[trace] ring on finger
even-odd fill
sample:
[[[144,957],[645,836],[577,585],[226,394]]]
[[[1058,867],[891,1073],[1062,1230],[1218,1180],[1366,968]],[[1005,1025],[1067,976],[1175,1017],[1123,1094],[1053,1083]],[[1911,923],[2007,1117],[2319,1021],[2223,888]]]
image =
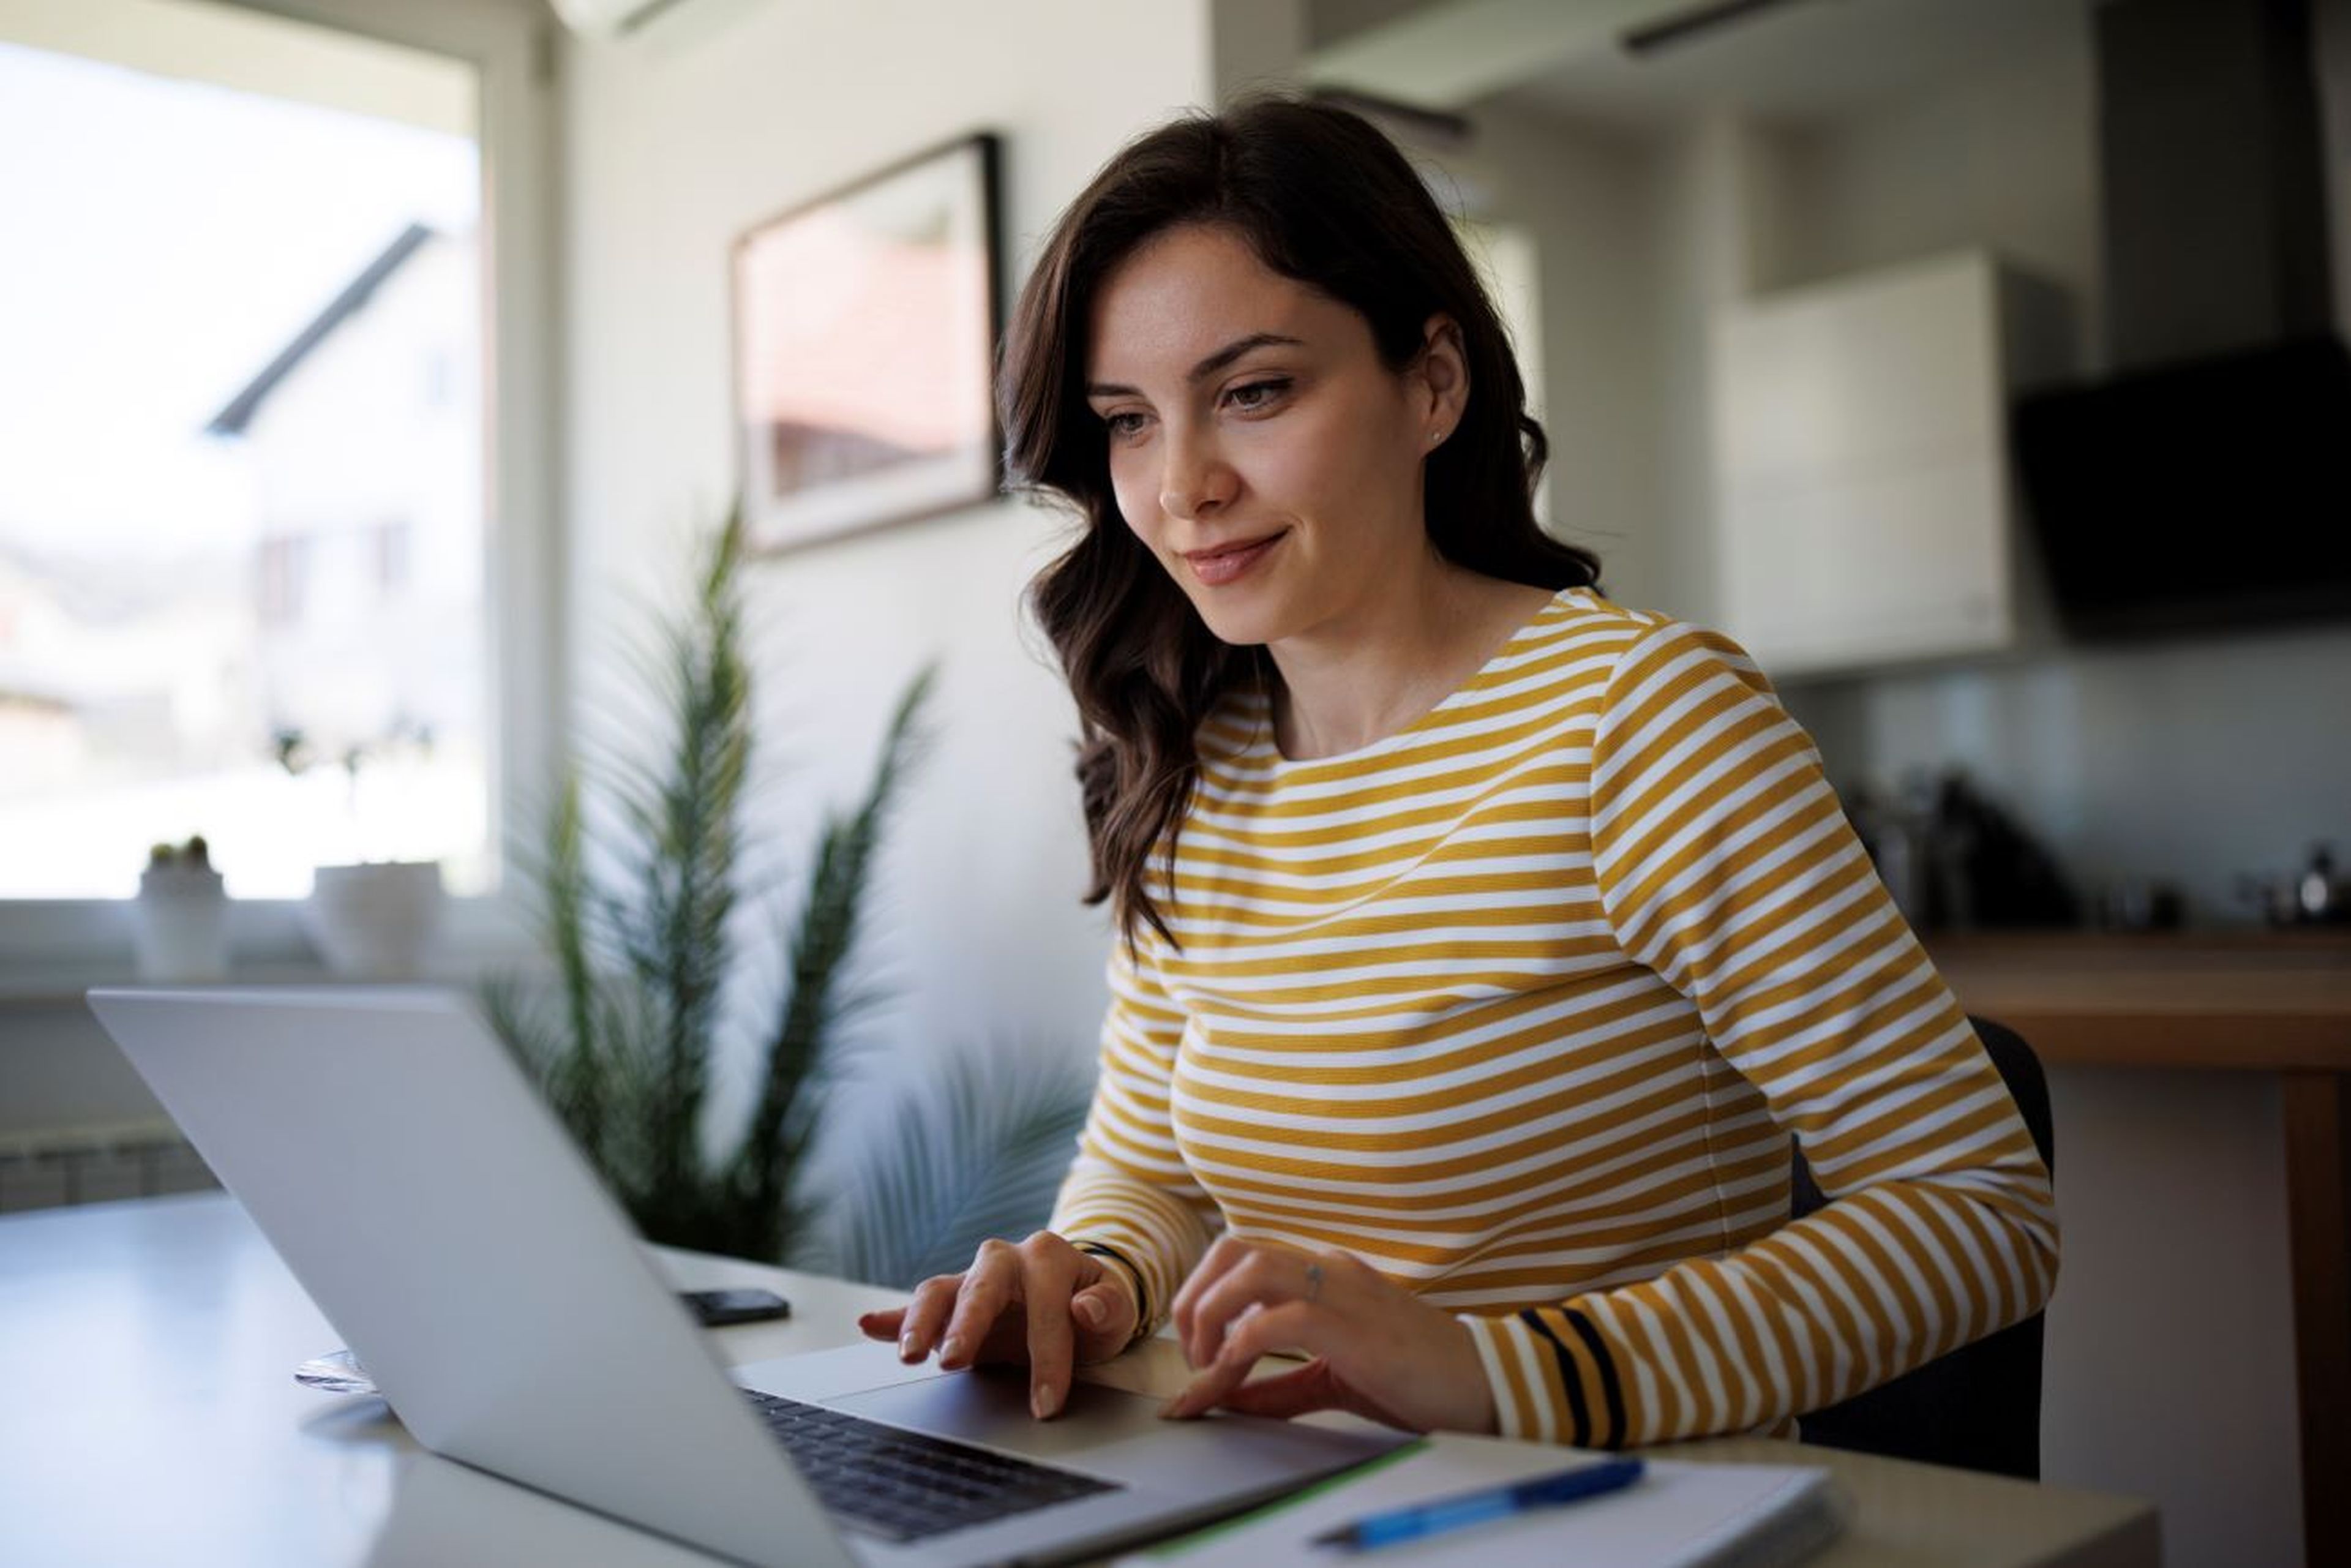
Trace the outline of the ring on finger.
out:
[[[1323,1275],[1322,1267],[1318,1261],[1309,1260],[1306,1265],[1305,1276],[1306,1283],[1302,1300],[1310,1304],[1317,1301],[1322,1284]]]

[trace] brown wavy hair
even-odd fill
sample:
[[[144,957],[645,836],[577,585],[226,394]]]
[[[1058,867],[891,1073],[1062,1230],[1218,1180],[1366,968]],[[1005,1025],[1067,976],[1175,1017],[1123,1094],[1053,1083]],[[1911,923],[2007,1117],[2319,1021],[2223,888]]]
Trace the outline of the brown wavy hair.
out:
[[[1446,559],[1489,577],[1556,590],[1597,583],[1597,558],[1543,532],[1531,501],[1549,448],[1542,429],[1525,411],[1525,390],[1503,326],[1448,222],[1404,154],[1365,119],[1337,107],[1270,94],[1242,99],[1217,115],[1196,110],[1140,136],[1113,158],[1058,220],[1021,293],[1006,338],[997,386],[1009,487],[1074,510],[1083,526],[1073,546],[1033,580],[1027,597],[1073,692],[1081,723],[1077,767],[1093,862],[1087,904],[1111,899],[1121,936],[1132,943],[1140,920],[1175,940],[1145,883],[1151,854],[1164,841],[1170,855],[1199,777],[1196,731],[1217,701],[1238,683],[1268,678],[1260,650],[1220,643],[1122,517],[1111,483],[1107,433],[1084,394],[1092,307],[1106,275],[1148,239],[1179,225],[1221,225],[1246,239],[1263,266],[1353,308],[1368,322],[1382,364],[1399,374],[1421,355],[1428,319],[1442,313],[1459,325],[1470,392],[1461,422],[1426,462],[1424,522],[1431,543]]]

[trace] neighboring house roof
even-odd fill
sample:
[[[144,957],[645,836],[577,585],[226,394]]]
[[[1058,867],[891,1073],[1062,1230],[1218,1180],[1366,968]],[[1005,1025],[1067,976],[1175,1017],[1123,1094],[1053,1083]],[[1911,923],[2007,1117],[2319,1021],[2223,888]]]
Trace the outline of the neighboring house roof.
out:
[[[24,688],[0,685],[0,714],[12,709],[69,716],[76,711],[71,704],[59,698]]]
[[[342,323],[364,307],[377,288],[434,234],[424,225],[411,224],[262,370],[204,428],[207,434],[227,436],[243,435],[263,402],[302,361]]]

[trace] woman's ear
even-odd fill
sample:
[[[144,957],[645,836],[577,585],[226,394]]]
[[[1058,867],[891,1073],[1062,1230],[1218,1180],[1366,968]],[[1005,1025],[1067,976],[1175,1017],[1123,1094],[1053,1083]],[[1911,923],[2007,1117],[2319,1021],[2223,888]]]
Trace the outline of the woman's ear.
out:
[[[1424,343],[1416,366],[1416,378],[1424,384],[1430,445],[1437,444],[1457,428],[1465,412],[1469,390],[1468,368],[1461,330],[1451,316],[1440,313],[1429,318],[1424,328]]]

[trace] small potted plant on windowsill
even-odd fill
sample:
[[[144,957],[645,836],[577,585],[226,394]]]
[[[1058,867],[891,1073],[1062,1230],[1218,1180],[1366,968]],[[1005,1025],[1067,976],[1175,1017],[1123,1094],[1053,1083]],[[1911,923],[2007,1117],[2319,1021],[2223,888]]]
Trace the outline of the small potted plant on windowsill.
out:
[[[305,931],[330,971],[347,978],[385,980],[412,979],[423,975],[441,924],[445,899],[440,862],[362,858],[351,863],[319,865],[314,869],[312,892],[302,908]],[[347,746],[330,758],[347,776],[346,805],[352,821],[354,842],[360,842],[360,778],[370,761],[405,747],[430,755],[432,733],[420,726],[396,725],[375,743]],[[321,763],[303,730],[283,727],[275,733],[276,758],[289,775],[298,777]]]
[[[160,842],[152,846],[135,904],[134,946],[137,976],[144,981],[202,981],[225,978],[230,950],[229,913],[223,878],[210,864],[207,840],[197,834],[179,845]]]

